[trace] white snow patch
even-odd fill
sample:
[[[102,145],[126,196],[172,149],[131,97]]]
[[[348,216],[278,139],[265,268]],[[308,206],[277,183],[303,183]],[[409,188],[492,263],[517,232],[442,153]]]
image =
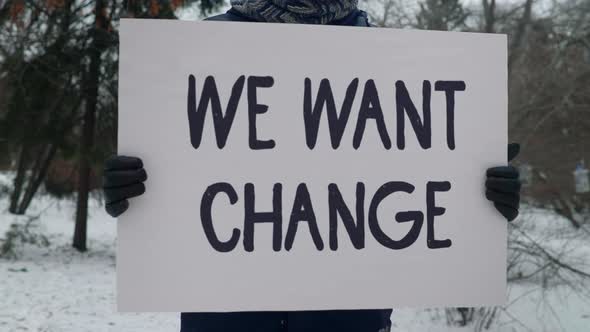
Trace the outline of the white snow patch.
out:
[[[123,331],[127,332],[164,331],[179,331],[179,313],[116,313],[115,288],[115,253],[116,221],[105,213],[97,200],[92,200],[89,208],[88,235],[89,252],[79,253],[71,247],[71,243],[74,225],[75,202],[69,200],[57,201],[45,198],[35,201],[28,214],[33,215],[43,211],[38,223],[51,243],[47,249],[30,245],[23,247],[17,260],[0,260],[0,331],[36,331],[55,332],[82,331]],[[15,217],[6,212],[6,199],[0,200],[0,238],[4,238],[4,233],[11,223],[24,217]]]

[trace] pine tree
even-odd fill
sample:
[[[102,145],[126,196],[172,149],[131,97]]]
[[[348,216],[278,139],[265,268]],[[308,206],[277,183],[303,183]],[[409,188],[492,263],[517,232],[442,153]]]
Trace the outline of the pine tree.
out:
[[[421,29],[447,31],[459,29],[464,26],[469,14],[462,5],[460,0],[425,0],[419,4],[420,9],[416,17],[417,21],[417,27]]]

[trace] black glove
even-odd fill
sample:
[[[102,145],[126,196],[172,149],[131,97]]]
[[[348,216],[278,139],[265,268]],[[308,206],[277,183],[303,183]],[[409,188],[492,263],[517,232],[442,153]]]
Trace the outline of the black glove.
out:
[[[494,203],[497,210],[509,221],[514,220],[518,215],[519,211],[520,193],[521,183],[519,179],[519,172],[514,166],[500,166],[487,169],[487,179],[485,184],[486,188],[486,198]],[[508,161],[512,160],[518,155],[520,148],[519,143],[512,143],[508,145]]]
[[[103,187],[106,203],[106,212],[113,217],[117,217],[127,210],[129,206],[128,198],[139,196],[145,192],[145,186],[143,182],[147,180],[147,174],[143,167],[141,159],[135,157],[121,156],[113,156],[105,161],[103,176]]]

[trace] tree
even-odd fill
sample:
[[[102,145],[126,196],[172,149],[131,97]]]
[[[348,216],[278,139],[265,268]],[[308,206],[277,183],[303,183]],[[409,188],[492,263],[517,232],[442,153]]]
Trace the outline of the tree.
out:
[[[10,7],[5,7],[0,13],[0,23],[5,29],[0,36],[0,47],[4,60],[0,68],[8,84],[6,102],[0,105],[0,128],[10,142],[8,152],[17,155],[17,170],[11,195],[9,211],[16,214],[24,214],[45,176],[48,168],[59,149],[67,144],[67,134],[74,126],[72,119],[80,102],[80,98],[69,93],[75,87],[77,59],[74,55],[78,52],[76,45],[68,44],[70,24],[73,16],[69,2],[62,8],[53,7],[49,2],[43,7],[25,6],[24,2],[13,1]],[[6,15],[6,8],[11,8],[10,15]]]
[[[110,25],[109,19],[106,14],[106,0],[96,0],[94,8],[94,24],[90,27],[89,32],[90,43],[89,50],[89,63],[85,78],[83,85],[85,107],[83,117],[79,160],[78,187],[75,227],[73,238],[73,247],[81,251],[87,250],[86,239],[87,231],[88,197],[90,189],[89,185],[91,168],[90,152],[94,146],[95,132],[95,125],[100,78],[101,56],[104,51],[109,46],[111,35],[107,32]]]
[[[371,1],[365,1],[362,3],[370,18],[370,22],[379,27],[383,27],[402,28],[416,25],[414,20],[415,16],[412,12],[413,10],[413,4],[403,0],[373,0]]]
[[[222,5],[223,0],[171,0],[167,1],[109,0],[9,0],[0,9],[0,77],[7,88],[0,97],[0,130],[3,142],[7,142],[3,147],[15,162],[16,173],[10,198],[10,212],[23,215],[44,181],[52,164],[59,158],[77,165],[74,171],[77,196],[76,222],[73,245],[78,250],[86,250],[86,226],[89,191],[98,184],[91,183],[99,172],[101,161],[116,148],[117,76],[118,44],[117,23],[118,17],[155,18],[176,18],[175,12],[183,6],[197,4],[204,14]],[[104,134],[109,137],[98,146],[94,145],[97,134]]]
[[[110,7],[106,0],[96,0],[94,10],[94,24],[89,30],[88,38],[90,42],[87,54],[89,61],[87,70],[84,74],[83,87],[83,96],[85,107],[81,132],[81,143],[79,149],[79,166],[77,196],[76,221],[73,240],[73,246],[81,252],[87,249],[86,242],[88,207],[88,197],[90,189],[90,178],[92,166],[92,157],[96,151],[95,142],[96,120],[101,98],[99,91],[102,79],[101,68],[108,67],[110,61],[116,61],[115,57],[107,57],[103,61],[103,54],[110,48],[117,48],[118,39],[112,23],[113,17],[122,12],[125,16],[143,18],[175,18],[175,10],[181,6],[196,2],[175,0],[167,1],[137,1],[127,0],[122,3],[124,10],[116,11],[118,0],[111,0]],[[204,12],[210,11],[220,5],[222,1],[216,0],[199,1],[200,8]],[[116,80],[110,82],[117,84]],[[116,89],[108,89],[112,92]]]
[[[417,19],[417,27],[421,29],[449,31],[461,29],[465,27],[466,21],[470,14],[464,8],[459,0],[426,0],[420,3],[420,9],[416,17]]]

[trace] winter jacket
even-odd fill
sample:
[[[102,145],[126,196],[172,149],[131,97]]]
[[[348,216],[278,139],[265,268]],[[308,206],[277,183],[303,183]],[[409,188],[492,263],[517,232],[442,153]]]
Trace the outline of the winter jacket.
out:
[[[181,332],[277,332],[281,331],[286,332],[388,332],[391,324],[390,317],[393,310],[333,310],[329,311],[306,311],[284,312],[244,312],[222,313],[181,313]],[[365,12],[358,10],[340,20],[329,23],[333,25],[356,26],[370,26]],[[230,9],[227,13],[211,17],[206,20],[215,21],[230,21],[253,22],[253,20],[246,17],[235,11]]]

